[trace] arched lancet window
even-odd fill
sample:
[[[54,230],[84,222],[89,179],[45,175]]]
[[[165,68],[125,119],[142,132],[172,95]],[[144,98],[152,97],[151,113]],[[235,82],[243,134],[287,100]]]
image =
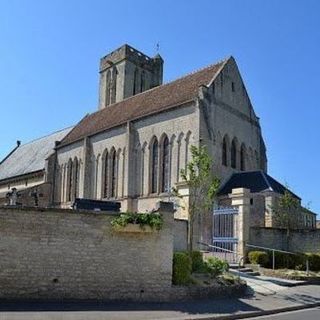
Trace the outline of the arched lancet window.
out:
[[[60,187],[61,185],[60,198],[60,202],[64,202],[65,190],[65,185],[66,187],[65,180],[65,165],[61,165],[61,180]]]
[[[116,152],[113,148],[113,152],[112,150],[111,155],[110,161],[111,159],[111,197],[115,198],[116,197],[116,193],[117,177],[117,161]]]
[[[253,155],[253,151],[251,147],[249,147],[248,150],[248,160],[247,169],[252,170],[254,169]]]
[[[108,106],[110,103],[110,99],[111,83],[111,74],[110,70],[108,70],[106,76],[106,83],[105,100],[105,106]]]
[[[73,185],[72,180],[73,182],[73,164],[71,158],[68,163],[68,167],[67,182],[67,201],[71,201],[72,199],[72,193]]]
[[[60,189],[61,183],[61,166],[57,163],[55,174],[55,180],[54,197],[54,202],[56,202],[59,198],[60,200],[60,195],[61,187]],[[29,180],[26,180],[26,184],[27,182]]]
[[[228,155],[227,157],[228,152],[227,149],[228,151],[227,139],[228,138],[224,137],[222,147],[222,165],[227,166],[228,164]]]
[[[74,171],[74,199],[78,197],[79,191],[79,162],[77,158],[74,159],[74,165],[73,163],[74,169],[73,169]]]
[[[134,72],[133,90],[133,95],[137,94],[138,92],[139,94],[139,85],[138,87],[139,83],[138,84],[139,80],[139,71],[137,67]]]
[[[181,162],[181,147],[184,135],[185,134],[181,132],[178,136],[177,141],[177,147],[176,158],[177,164],[176,177],[176,181],[179,182],[181,177],[180,176],[180,171],[183,166],[180,162]]]
[[[232,140],[231,149],[231,166],[232,168],[236,168],[237,162],[237,153],[236,155],[237,150],[236,143],[235,139]]]
[[[143,92],[145,89],[145,73],[143,70],[141,74],[140,85],[140,92]]]
[[[162,154],[161,173],[162,173],[161,180],[161,192],[169,192],[169,161],[169,140],[167,136],[164,137],[162,144]]]
[[[99,186],[100,180],[99,182],[98,176],[101,165],[103,165],[104,164],[100,162],[100,158],[101,156],[99,153],[95,158],[94,155],[92,161],[94,164],[94,182],[93,193],[93,197],[94,199],[98,199],[99,195],[101,197],[103,197],[103,192],[100,192],[99,194],[98,188],[99,190]]]
[[[136,177],[135,182],[135,195],[140,195],[141,193],[142,170],[141,170],[143,158],[142,160],[142,152],[140,144],[136,144],[138,145],[135,148],[135,173]]]
[[[246,169],[246,150],[244,144],[241,145],[240,158],[240,169],[241,171],[245,171]]]
[[[155,138],[152,145],[151,156],[151,193],[157,193],[158,191],[158,142],[156,138]]]
[[[185,142],[185,168],[186,170],[189,159],[189,146],[191,133],[189,130],[186,135]]]
[[[143,195],[145,194],[144,184],[145,172],[145,154],[147,146],[147,142],[144,142],[141,148],[141,177],[140,190],[141,190],[140,194]]]
[[[111,99],[111,103],[115,103],[116,102],[116,98],[117,82],[117,76],[118,72],[116,68],[117,67],[114,67],[112,73],[112,82]]]
[[[108,152],[106,152],[105,155],[103,163],[103,196],[104,198],[108,198],[109,194],[109,190],[108,185],[109,185],[109,181],[108,177],[109,177],[108,156]]]

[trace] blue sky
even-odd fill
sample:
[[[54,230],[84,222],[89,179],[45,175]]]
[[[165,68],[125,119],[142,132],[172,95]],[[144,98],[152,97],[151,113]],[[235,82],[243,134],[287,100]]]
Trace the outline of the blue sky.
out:
[[[23,143],[76,123],[87,113],[96,111],[98,99],[98,65],[100,57],[126,42],[152,57],[156,52],[156,44],[160,43],[160,53],[165,61],[164,78],[169,81],[230,55],[236,58],[257,114],[260,118],[267,147],[270,174],[293,189],[310,208],[320,213],[319,182],[320,178],[319,167],[320,150],[319,145],[319,130],[320,110],[318,94],[320,90],[320,0],[287,1],[269,0],[246,0],[220,1],[214,0],[118,1],[96,0],[84,1],[64,0],[46,1],[0,0],[0,160],[14,147],[17,139]]]

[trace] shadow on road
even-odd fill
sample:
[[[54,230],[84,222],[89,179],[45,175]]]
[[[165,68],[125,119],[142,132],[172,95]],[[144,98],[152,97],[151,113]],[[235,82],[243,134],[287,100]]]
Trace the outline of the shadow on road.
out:
[[[103,302],[85,301],[51,302],[37,302],[15,301],[0,301],[0,312],[15,312],[38,311],[108,311],[112,312],[119,311],[169,311],[193,314],[205,314],[212,313],[227,314],[239,312],[249,312],[261,310],[258,308],[254,307],[249,304],[250,299],[256,299],[250,296],[248,304],[236,298],[202,300],[182,302],[162,303],[150,303],[118,302]]]
[[[303,304],[309,304],[320,303],[320,299],[309,295],[303,294],[294,294],[291,296],[284,296],[283,299],[288,301]]]

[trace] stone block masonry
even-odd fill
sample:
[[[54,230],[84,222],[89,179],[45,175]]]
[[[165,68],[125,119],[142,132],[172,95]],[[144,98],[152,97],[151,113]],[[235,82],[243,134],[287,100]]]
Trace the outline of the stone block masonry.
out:
[[[134,233],[119,233],[112,230],[110,223],[114,215],[110,213],[76,212],[71,210],[53,209],[17,208],[0,207],[0,299],[21,299],[50,300],[75,299],[128,300],[167,300],[164,296],[170,293],[172,274],[173,234],[174,226],[173,209],[171,204],[161,202],[159,212],[164,216],[164,225],[161,231]]]
[[[282,250],[288,250],[294,252],[301,252],[320,253],[320,229],[306,230],[291,230],[288,244],[287,245],[286,231],[285,229],[256,227],[250,227],[250,238],[249,243],[253,245],[262,246]]]

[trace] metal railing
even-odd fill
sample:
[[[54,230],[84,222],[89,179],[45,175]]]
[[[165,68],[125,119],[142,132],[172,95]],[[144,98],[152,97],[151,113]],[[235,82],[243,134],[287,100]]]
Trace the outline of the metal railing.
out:
[[[275,270],[275,252],[279,252],[291,255],[294,255],[299,256],[299,253],[287,251],[271,248],[260,246],[248,244],[246,244],[247,247],[256,248],[265,250],[270,251],[272,251],[272,269]],[[309,259],[306,255],[306,272],[308,276],[309,274]]]
[[[227,261],[226,256],[227,252],[228,253],[236,254],[234,255],[240,259],[237,259],[237,263],[239,268],[240,269],[242,262],[243,264],[244,258],[244,257],[239,255],[238,252],[223,248],[216,246],[201,242],[199,242],[197,243],[208,247],[210,248],[217,249],[224,251],[225,255],[225,261]],[[240,270],[238,273],[239,279],[240,277]]]

